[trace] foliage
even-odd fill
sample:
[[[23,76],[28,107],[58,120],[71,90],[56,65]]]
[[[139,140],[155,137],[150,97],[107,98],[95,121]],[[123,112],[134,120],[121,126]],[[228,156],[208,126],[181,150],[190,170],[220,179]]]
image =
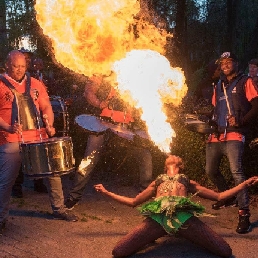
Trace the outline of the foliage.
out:
[[[34,29],[32,29],[34,26],[36,21],[33,6],[33,1],[29,0],[23,1],[25,0],[8,0],[10,1],[6,1],[6,6],[7,24],[9,44],[9,48],[18,48],[19,46],[19,40],[21,40],[21,38],[25,36],[29,36],[29,40],[32,45],[32,46],[36,46],[36,39],[33,34]]]

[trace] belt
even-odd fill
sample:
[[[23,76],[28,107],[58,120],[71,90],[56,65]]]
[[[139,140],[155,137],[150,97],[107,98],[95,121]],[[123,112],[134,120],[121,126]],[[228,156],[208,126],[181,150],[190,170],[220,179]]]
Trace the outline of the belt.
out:
[[[240,133],[236,132],[228,132],[228,134],[227,132],[225,136],[223,133],[219,135],[219,139],[216,134],[210,134],[208,138],[207,142],[217,142],[234,141],[240,141],[244,142],[245,140],[245,136]]]

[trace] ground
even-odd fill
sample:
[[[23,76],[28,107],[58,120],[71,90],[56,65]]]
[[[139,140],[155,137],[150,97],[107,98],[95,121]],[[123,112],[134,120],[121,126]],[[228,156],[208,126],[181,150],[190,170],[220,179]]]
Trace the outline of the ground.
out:
[[[93,178],[89,183],[82,200],[73,210],[79,218],[79,222],[69,222],[58,220],[53,220],[51,214],[51,210],[47,194],[37,193],[33,191],[31,180],[26,181],[24,187],[24,198],[20,199],[16,199],[12,198],[10,210],[10,215],[6,230],[0,238],[0,257],[3,258],[66,258],[110,258],[112,250],[117,241],[129,231],[133,227],[142,221],[142,216],[138,213],[137,209],[124,206],[106,198],[93,190],[93,183],[99,183],[99,178]],[[236,234],[235,229],[238,221],[237,208],[233,207],[223,209],[216,211],[211,209],[212,202],[195,197],[207,207],[207,211],[217,216],[215,217],[206,217],[202,218],[207,224],[226,239],[233,249],[234,258],[256,258],[258,247],[258,217],[256,197],[252,196],[251,214],[252,229],[250,233],[243,235]],[[217,257],[183,239],[172,237],[163,237],[140,252],[130,257],[133,258],[139,257],[160,258],[170,257],[177,258],[213,258]],[[137,192],[133,185],[122,185],[113,180],[105,179],[104,183],[107,188],[120,194],[134,196]],[[66,194],[69,186],[69,180],[67,176],[64,190]]]

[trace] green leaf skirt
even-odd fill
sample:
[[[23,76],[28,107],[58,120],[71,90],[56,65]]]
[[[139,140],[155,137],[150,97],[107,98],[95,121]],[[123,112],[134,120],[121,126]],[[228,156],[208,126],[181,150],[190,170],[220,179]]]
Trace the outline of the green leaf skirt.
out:
[[[203,216],[208,214],[204,213],[205,209],[201,204],[191,201],[189,197],[175,196],[163,196],[154,199],[154,200],[144,204],[138,208],[142,215],[150,217],[161,225],[167,233],[172,234],[176,233],[181,226],[192,216]]]

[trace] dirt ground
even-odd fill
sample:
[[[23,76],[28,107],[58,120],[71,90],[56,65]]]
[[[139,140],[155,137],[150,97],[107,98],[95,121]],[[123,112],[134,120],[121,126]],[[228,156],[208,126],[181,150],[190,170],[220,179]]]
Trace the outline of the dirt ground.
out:
[[[20,199],[16,199],[12,198],[10,214],[6,230],[0,238],[0,258],[65,258],[110,258],[113,247],[119,239],[127,233],[133,227],[142,221],[142,217],[135,208],[127,207],[109,200],[94,191],[93,184],[99,183],[99,179],[93,178],[89,183],[86,191],[81,202],[73,211],[81,219],[77,222],[69,222],[58,220],[52,220],[51,211],[47,194],[38,193],[33,191],[31,180],[27,180],[24,185],[24,198]],[[238,220],[236,206],[215,211],[211,209],[212,202],[196,198],[207,207],[207,211],[217,216],[215,217],[206,217],[202,218],[207,224],[226,239],[233,249],[234,258],[256,258],[258,249],[258,220],[257,201],[252,196],[251,214],[252,229],[250,233],[243,235],[239,235],[235,231]],[[163,237],[131,257],[161,258],[170,257],[177,258],[181,257],[188,258],[213,258],[217,257],[183,239],[172,237]],[[120,194],[134,196],[137,192],[135,188],[131,185],[127,186],[119,184],[114,180],[105,180],[104,183],[107,188]],[[64,190],[66,194],[70,183],[69,179],[65,177]]]

